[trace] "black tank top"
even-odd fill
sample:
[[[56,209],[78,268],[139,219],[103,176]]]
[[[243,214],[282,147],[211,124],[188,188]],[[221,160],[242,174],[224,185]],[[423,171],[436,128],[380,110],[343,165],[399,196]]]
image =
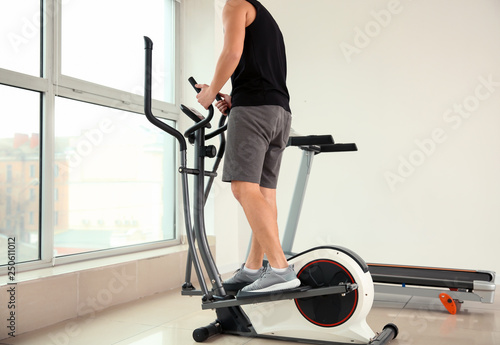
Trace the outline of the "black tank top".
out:
[[[290,112],[289,102],[290,98],[286,84],[287,65],[284,41],[281,31],[273,17],[258,0],[246,0],[256,8],[256,19],[245,29],[244,49],[238,65],[231,78],[232,84],[232,106],[278,105]]]

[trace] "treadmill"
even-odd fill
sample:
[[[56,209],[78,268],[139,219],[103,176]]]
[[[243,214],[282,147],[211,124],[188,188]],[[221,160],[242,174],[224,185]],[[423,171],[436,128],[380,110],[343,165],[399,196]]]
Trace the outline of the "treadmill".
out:
[[[380,293],[396,294],[429,297],[433,298],[437,297],[451,314],[457,314],[464,300],[486,303],[493,303],[496,285],[495,282],[495,272],[489,271],[440,268],[430,267],[377,264],[368,264],[371,275],[375,285],[375,292]]]
[[[486,303],[494,303],[495,285],[495,272],[491,271],[455,269],[431,267],[367,263],[374,283],[376,293],[394,294],[435,298],[439,298],[441,302],[451,314],[457,314],[464,300]],[[315,155],[320,153],[358,151],[355,143],[335,143],[331,135],[316,135],[302,136],[293,134],[289,139],[288,146],[294,146],[300,148],[303,152],[289,214],[282,242],[282,248],[287,256],[293,256],[292,248],[307,187],[310,172]]]

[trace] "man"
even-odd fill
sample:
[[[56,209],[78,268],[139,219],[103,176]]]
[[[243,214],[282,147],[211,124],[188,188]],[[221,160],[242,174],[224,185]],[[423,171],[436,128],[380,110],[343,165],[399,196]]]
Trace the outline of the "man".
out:
[[[289,96],[286,84],[286,61],[285,48],[281,31],[270,13],[256,0],[227,0],[223,10],[224,45],[216,66],[215,73],[210,86],[203,84],[196,85],[203,90],[197,96],[199,104],[207,108],[213,103],[220,90],[231,76],[232,84],[231,96],[220,94],[223,99],[215,105],[224,113],[230,108],[231,112],[228,124],[226,157],[225,157],[222,181],[231,182],[232,193],[242,206],[253,233],[250,252],[246,261],[233,277],[223,283],[226,290],[237,290],[241,288],[247,292],[275,291],[294,288],[300,285],[292,266],[289,266],[280,244],[277,221],[276,188],[282,154],[288,139],[291,122],[291,113],[289,105]],[[261,267],[265,253],[270,266],[266,268]]]

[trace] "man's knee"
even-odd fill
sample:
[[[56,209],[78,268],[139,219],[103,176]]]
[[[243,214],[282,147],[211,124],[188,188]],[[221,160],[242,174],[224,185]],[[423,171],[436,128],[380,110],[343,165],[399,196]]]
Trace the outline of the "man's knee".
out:
[[[241,189],[236,181],[232,181],[231,184],[231,188],[233,195],[237,201],[240,201],[241,195]]]
[[[250,193],[257,191],[259,191],[259,185],[255,183],[240,181],[232,181],[231,184],[231,189],[233,194],[237,201],[241,203],[245,197],[246,196]]]

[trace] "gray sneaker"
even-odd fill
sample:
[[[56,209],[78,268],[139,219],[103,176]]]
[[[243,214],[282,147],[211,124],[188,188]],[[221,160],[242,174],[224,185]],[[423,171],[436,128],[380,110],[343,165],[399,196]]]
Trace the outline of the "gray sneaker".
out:
[[[225,290],[230,291],[237,291],[259,279],[264,272],[265,269],[262,266],[257,273],[253,274],[247,272],[243,269],[245,264],[242,264],[241,268],[237,270],[233,276],[223,282],[223,286]]]
[[[240,291],[247,293],[252,292],[267,292],[278,291],[296,288],[301,284],[300,280],[297,277],[293,265],[290,265],[285,273],[280,274],[275,272],[269,264],[262,276],[251,284],[245,287]]]

